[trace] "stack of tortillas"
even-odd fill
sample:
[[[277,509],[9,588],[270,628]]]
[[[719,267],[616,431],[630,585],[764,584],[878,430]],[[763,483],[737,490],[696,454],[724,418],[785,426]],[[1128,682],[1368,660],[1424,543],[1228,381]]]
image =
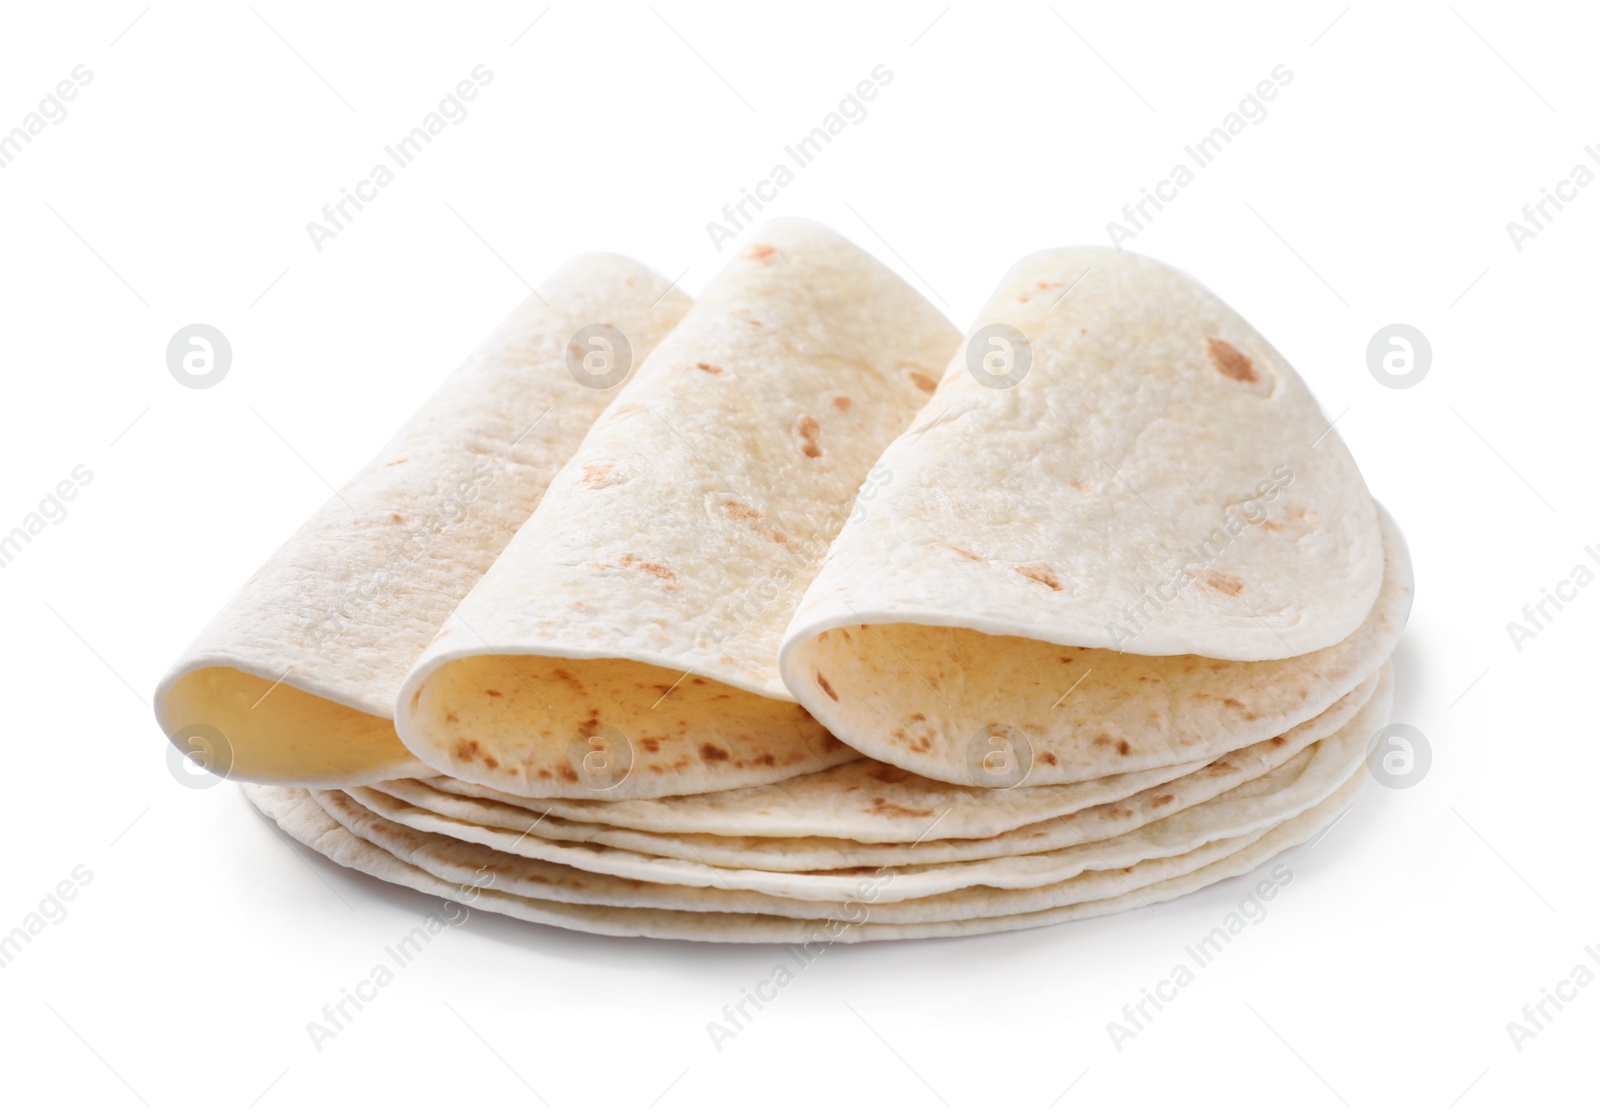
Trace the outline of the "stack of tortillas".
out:
[[[1347,449],[1289,365],[1238,315],[1183,273],[1104,248],[1044,251],[1012,269],[966,339],[912,289],[856,247],[815,224],[769,225],[693,304],[652,271],[619,256],[580,256],[548,279],[375,458],[256,574],[166,676],[155,701],[164,730],[195,761],[249,783],[248,797],[290,835],[339,863],[419,890],[531,921],[612,935],[818,943],[992,932],[1140,908],[1245,872],[1328,826],[1361,790],[1369,740],[1387,723],[1390,657],[1410,608],[1411,570],[1398,529],[1374,503]]]

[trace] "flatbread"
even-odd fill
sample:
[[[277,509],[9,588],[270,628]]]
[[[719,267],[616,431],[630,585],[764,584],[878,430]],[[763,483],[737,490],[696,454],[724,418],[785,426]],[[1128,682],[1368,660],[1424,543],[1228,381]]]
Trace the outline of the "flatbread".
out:
[[[433,772],[402,746],[391,721],[397,691],[407,669],[537,504],[549,482],[617,389],[600,389],[574,374],[569,357],[598,324],[625,334],[637,361],[686,313],[691,301],[648,267],[616,255],[575,256],[544,281],[446,381],[385,447],[269,559],[184,652],[157,687],[154,709],[164,732],[215,772],[255,781],[325,786]]]
[[[811,871],[978,860],[1050,850],[1087,843],[1123,834],[1212,798],[1274,770],[1307,747],[1341,729],[1372,697],[1380,682],[1377,673],[1325,713],[1283,735],[1221,757],[1195,771],[1116,800],[1030,823],[990,838],[940,838],[949,811],[966,802],[971,792],[951,787],[951,806],[925,809],[922,836],[913,842],[867,843],[823,834],[780,838],[707,835],[680,827],[671,833],[557,819],[542,809],[509,804],[504,801],[443,791],[413,778],[384,782],[371,787],[422,812],[406,811],[407,822],[428,831],[444,831],[469,841],[501,847],[527,832],[549,840],[600,844],[649,855],[689,859],[715,867],[786,871]],[[868,782],[847,787],[834,800],[817,800],[806,830],[821,833],[835,831],[835,818],[878,783]],[[671,816],[687,799],[652,801],[658,819]],[[999,808],[1006,791],[990,790],[992,808]],[[771,786],[775,797],[788,782]],[[838,770],[871,766],[865,761]]]
[[[319,807],[306,789],[246,785],[246,796],[291,837],[344,866],[476,910],[493,912],[544,925],[611,936],[631,936],[725,943],[795,943],[812,953],[835,943],[976,935],[1057,924],[1155,905],[1252,870],[1285,849],[1305,841],[1326,828],[1348,808],[1368,778],[1363,766],[1322,803],[1275,827],[1240,850],[1189,873],[1114,896],[1040,911],[953,921],[926,921],[909,924],[876,923],[872,916],[875,905],[857,904],[846,919],[800,920],[750,913],[710,913],[648,908],[625,908],[546,901],[509,894],[480,884],[462,885],[446,882],[353,835]]]
[[[1414,593],[1410,560],[1398,528],[1385,512],[1380,519],[1386,559],[1383,587],[1364,623],[1343,642],[1293,658],[1246,662],[1187,656],[1153,657],[1046,643],[963,628],[904,623],[843,626],[785,642],[785,677],[822,723],[863,753],[930,778],[966,785],[985,785],[992,753],[1001,753],[1022,775],[1022,786],[1070,782],[1220,755],[1275,735],[1319,714],[1388,660],[1403,630]]]
[[[757,892],[808,901],[847,901],[859,896],[863,878],[870,878],[878,901],[903,901],[980,885],[1003,889],[1028,889],[1060,882],[1090,869],[1118,870],[1141,861],[1186,853],[1211,840],[1234,837],[1280,822],[1307,809],[1333,792],[1364,759],[1368,738],[1382,726],[1388,713],[1391,687],[1385,679],[1372,700],[1343,729],[1270,772],[1214,798],[1113,838],[1047,852],[1004,856],[981,860],[885,868],[883,873],[869,867],[813,872],[770,871],[715,867],[698,860],[645,855],[608,846],[546,839],[534,833],[479,829],[428,813],[373,789],[352,786],[344,792],[359,805],[392,822],[387,831],[449,848],[469,859],[491,850],[641,882]]]
[[[396,725],[407,745],[431,767],[513,793],[610,800],[696,792],[768,782],[856,758],[795,703],[777,676],[777,642],[797,600],[881,451],[917,413],[959,338],[954,328],[913,289],[861,250],[820,225],[778,221],[712,281],[697,304],[595,425],[539,507],[415,665],[400,693]]]

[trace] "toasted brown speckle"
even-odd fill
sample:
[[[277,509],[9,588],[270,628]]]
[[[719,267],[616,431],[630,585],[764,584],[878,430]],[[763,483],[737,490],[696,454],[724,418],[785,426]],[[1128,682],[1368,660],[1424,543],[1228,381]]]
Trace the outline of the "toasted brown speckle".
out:
[[[830,699],[838,702],[839,698],[829,682],[819,671],[815,676],[819,686]]]
[[[1026,565],[1020,565],[1015,568],[1017,572],[1028,579],[1044,585],[1054,591],[1062,591],[1062,585],[1049,566],[1041,563]]]
[[[1209,570],[1204,579],[1209,586],[1226,595],[1234,598],[1244,592],[1245,584],[1235,576],[1215,570]]]
[[[815,418],[803,415],[796,422],[795,430],[801,442],[801,449],[805,456],[812,458],[821,457],[822,449],[817,443],[817,437],[820,431],[820,426]]]
[[[1207,356],[1216,370],[1228,378],[1242,383],[1255,383],[1259,381],[1259,374],[1250,360],[1233,346],[1224,340],[1207,337],[1205,341]]]
[[[938,383],[933,377],[918,371],[912,371],[910,375],[911,380],[916,387],[926,393],[931,394],[937,389]]]
[[[700,746],[699,751],[701,758],[708,762],[720,762],[727,761],[730,757],[729,752],[710,743],[705,743]]]
[[[676,574],[661,564],[644,560],[631,554],[623,557],[619,562],[620,567],[641,571],[668,582],[676,581]]]

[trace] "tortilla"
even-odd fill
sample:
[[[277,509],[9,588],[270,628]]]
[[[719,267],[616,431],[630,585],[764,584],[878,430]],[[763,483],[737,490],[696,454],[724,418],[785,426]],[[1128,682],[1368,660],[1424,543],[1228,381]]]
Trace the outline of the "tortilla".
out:
[[[856,758],[795,702],[777,675],[777,643],[791,612],[880,453],[917,413],[959,338],[953,327],[907,284],[856,247],[819,225],[779,221],[713,280],[696,305],[597,422],[538,508],[411,670],[398,696],[397,727],[407,746],[430,766],[467,780],[517,794],[598,799],[652,797],[760,784]]]
[[[924,921],[908,924],[874,923],[875,904],[855,903],[846,919],[800,920],[753,913],[716,913],[650,908],[626,908],[547,901],[505,893],[483,884],[493,879],[476,879],[469,886],[447,882],[352,834],[324,811],[305,789],[246,785],[246,797],[294,839],[322,853],[336,863],[473,909],[499,913],[544,925],[613,936],[632,936],[726,943],[798,943],[811,954],[832,944],[897,939],[965,936],[1051,925],[1155,905],[1246,872],[1330,826],[1351,804],[1369,776],[1362,767],[1320,804],[1274,827],[1239,850],[1196,870],[1110,897],[1031,912],[951,921]]]
[[[905,623],[840,627],[786,643],[785,676],[820,722],[865,754],[937,780],[973,786],[989,783],[992,755],[1001,753],[1013,780],[1025,787],[1075,781],[1198,759],[1207,760],[1280,733],[1328,708],[1389,658],[1402,633],[1413,595],[1410,559],[1398,529],[1386,513],[1381,516],[1387,573],[1381,592],[1363,626],[1339,644],[1295,658],[1255,662],[1227,661],[1188,655],[1154,658],[1108,650],[1053,646],[1030,639],[979,633],[970,629]]]
[[[1270,736],[1317,713],[1387,658],[1404,616],[1393,593],[1409,593],[1409,571],[1397,529],[1385,527],[1349,453],[1293,370],[1243,319],[1189,277],[1153,261],[1107,249],[1071,249],[1030,255],[1007,276],[917,421],[886,451],[878,467],[895,478],[875,499],[871,513],[842,529],[783,637],[780,672],[791,691],[835,735],[864,753],[934,778],[973,786],[994,783],[983,763],[1008,748],[1033,784],[1067,782],[1164,764],[1221,753]],[[1343,671],[1253,664],[1298,661],[1337,647]]]
[[[359,805],[394,823],[383,831],[400,840],[429,835],[468,859],[487,855],[484,846],[520,857],[641,882],[755,892],[808,901],[847,901],[858,897],[863,878],[871,878],[876,901],[902,901],[981,885],[1001,889],[1028,889],[1060,882],[1091,869],[1120,869],[1144,860],[1183,854],[1211,841],[1244,834],[1294,816],[1332,793],[1364,759],[1367,741],[1383,724],[1388,713],[1391,687],[1385,679],[1371,701],[1341,730],[1266,774],[1216,797],[1116,837],[1050,851],[968,861],[883,868],[860,867],[814,872],[719,868],[695,859],[645,855],[609,846],[549,839],[535,833],[476,828],[428,813],[371,788],[353,787],[343,791]],[[342,806],[343,796],[328,796],[323,807]]]
[[[634,356],[613,362],[614,375],[649,352],[688,309],[690,300],[649,269],[620,255],[590,254],[570,259],[529,296],[449,378],[382,450],[267,561],[186,650],[158,685],[154,707],[163,730],[183,751],[203,753],[211,770],[255,781],[323,786],[432,772],[403,747],[391,723],[395,697],[407,669],[528,515],[615,391],[580,379],[581,359],[597,324],[625,336]]]
[[[443,791],[425,782],[411,779],[383,782],[372,788],[419,811],[406,810],[406,822],[426,831],[448,832],[461,839],[493,846],[515,845],[525,832],[549,840],[600,844],[649,855],[696,860],[715,867],[787,871],[810,871],[978,860],[1050,850],[1092,842],[1125,833],[1205,801],[1276,769],[1306,748],[1340,729],[1372,698],[1381,677],[1375,674],[1327,712],[1283,735],[1221,757],[1195,771],[1116,800],[1030,823],[990,838],[942,838],[948,813],[970,792],[952,787],[950,806],[921,810],[923,830],[916,842],[866,843],[825,834],[781,838],[708,835],[689,830],[671,818],[686,816],[689,797],[648,802],[675,830],[666,833],[567,820],[552,816],[535,801],[519,807],[503,801]],[[805,828],[812,833],[835,832],[835,819],[872,791],[870,781],[845,787],[832,800],[818,800]],[[989,791],[991,810],[1000,808],[1005,791]],[[841,773],[849,769],[876,766],[869,760],[838,768]],[[771,796],[779,796],[788,782],[771,785]],[[869,813],[892,806],[880,796],[884,804],[869,806]]]

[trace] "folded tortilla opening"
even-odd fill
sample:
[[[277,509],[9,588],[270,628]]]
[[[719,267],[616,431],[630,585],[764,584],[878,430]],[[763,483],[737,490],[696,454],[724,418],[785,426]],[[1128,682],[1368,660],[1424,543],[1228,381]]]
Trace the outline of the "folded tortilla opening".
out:
[[[157,717],[179,748],[213,773],[261,783],[328,786],[347,785],[356,771],[425,769],[400,741],[392,721],[300,689],[288,679],[272,680],[223,665],[184,672],[157,696]]]
[[[455,658],[430,671],[403,701],[401,729],[413,751],[431,765],[468,780],[526,792],[530,796],[581,794],[627,796],[647,780],[670,776],[691,787],[704,777],[720,781],[743,770],[755,775],[815,764],[819,756],[848,754],[846,749],[799,704],[763,696],[710,678],[627,659],[493,654]]]

